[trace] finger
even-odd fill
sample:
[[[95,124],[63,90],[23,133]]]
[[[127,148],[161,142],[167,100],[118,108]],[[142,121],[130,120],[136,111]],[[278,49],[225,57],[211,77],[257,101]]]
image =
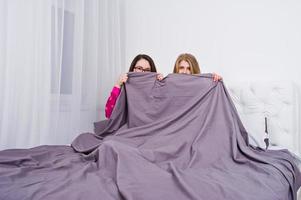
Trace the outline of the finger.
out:
[[[216,80],[216,76],[217,75],[213,74],[213,79],[214,83]]]

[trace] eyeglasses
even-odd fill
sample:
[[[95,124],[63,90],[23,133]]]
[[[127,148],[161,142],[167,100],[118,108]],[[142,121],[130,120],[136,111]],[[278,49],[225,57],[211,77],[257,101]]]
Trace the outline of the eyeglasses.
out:
[[[134,69],[134,71],[139,72],[149,72],[152,70],[149,68],[143,69],[143,67],[137,66],[135,66]]]

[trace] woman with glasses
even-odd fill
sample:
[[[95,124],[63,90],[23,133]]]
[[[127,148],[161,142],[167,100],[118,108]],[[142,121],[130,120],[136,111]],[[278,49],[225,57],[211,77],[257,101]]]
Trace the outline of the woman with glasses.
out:
[[[156,67],[153,60],[150,56],[143,54],[138,54],[133,60],[130,66],[129,71],[130,72],[157,72]],[[111,92],[111,94],[107,101],[105,109],[105,114],[106,118],[110,118],[112,112],[115,106],[115,104],[120,93],[120,89],[122,85],[126,82],[128,78],[127,74],[122,74],[113,88]],[[158,81],[163,79],[163,75],[158,73],[157,77]]]

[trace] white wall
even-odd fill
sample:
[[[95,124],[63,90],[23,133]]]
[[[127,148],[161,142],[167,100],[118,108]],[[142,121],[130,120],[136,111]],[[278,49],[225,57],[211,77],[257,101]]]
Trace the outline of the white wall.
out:
[[[226,85],[237,82],[293,81],[297,85],[299,97],[301,96],[301,0],[295,0],[229,0],[225,1],[220,0],[129,0],[124,2],[123,7],[121,31],[124,38],[125,63],[124,70],[127,71],[131,61],[136,54],[145,53],[153,57],[159,71],[166,75],[172,72],[175,60],[180,53],[188,52],[194,54],[198,59],[202,73],[215,72],[222,76]],[[299,102],[298,113],[301,117],[301,102]]]
[[[295,0],[260,0],[246,1],[230,0],[226,1],[220,0],[152,0],[129,0],[125,2],[123,17],[124,22],[123,29],[125,40],[125,51],[126,71],[134,55],[144,52],[151,55],[160,71],[166,75],[171,72],[176,58],[180,53],[189,52],[193,54],[198,58],[202,72],[216,72],[222,75],[226,82],[236,81],[277,80],[294,80],[300,87],[301,83],[299,79],[301,72],[301,1]]]

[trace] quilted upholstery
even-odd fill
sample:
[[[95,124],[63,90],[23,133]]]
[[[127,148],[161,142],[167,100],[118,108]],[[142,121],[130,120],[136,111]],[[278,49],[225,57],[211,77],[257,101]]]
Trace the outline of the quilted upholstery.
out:
[[[278,146],[286,148],[300,156],[300,143],[299,112],[299,102],[297,88],[295,84],[291,82],[267,82],[263,83],[255,82],[251,82],[247,83],[237,83],[228,85],[228,90],[237,109],[243,123],[247,130],[256,140],[259,144],[259,146],[265,146],[263,142],[265,126],[265,122],[264,118],[267,117],[269,137],[270,137],[270,145],[274,146]]]

